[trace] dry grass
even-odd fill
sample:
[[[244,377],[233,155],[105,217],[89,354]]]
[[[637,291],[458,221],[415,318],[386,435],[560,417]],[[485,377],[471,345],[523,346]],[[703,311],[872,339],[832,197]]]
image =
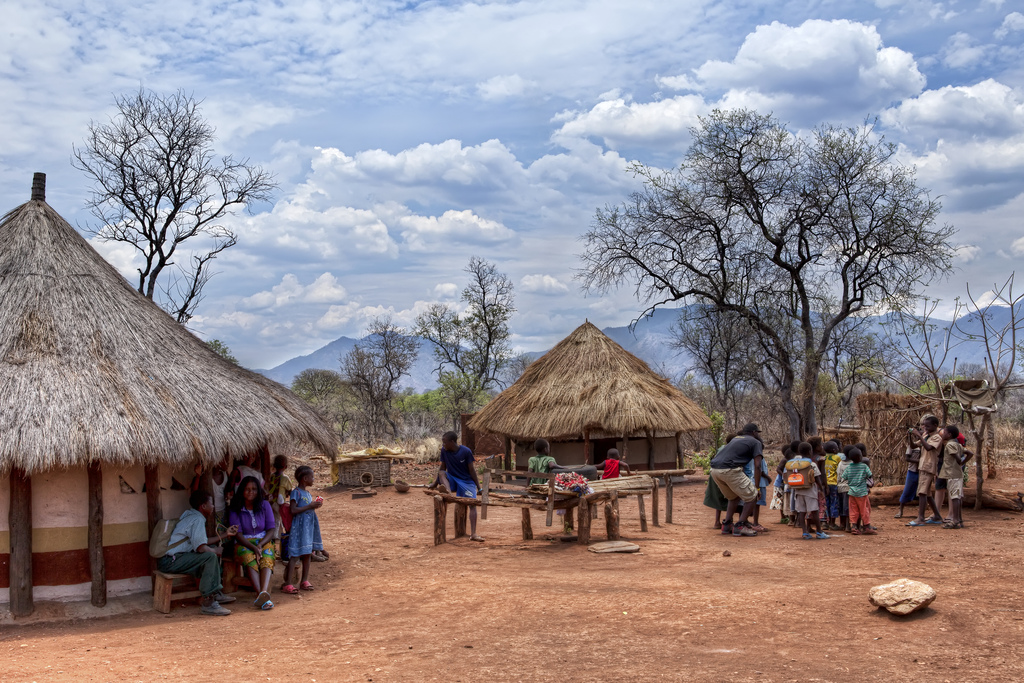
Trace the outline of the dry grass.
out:
[[[650,431],[663,434],[709,429],[712,423],[699,406],[685,396],[667,380],[657,375],[641,360],[626,351],[587,321],[528,368],[522,377],[483,408],[470,420],[469,427],[475,431],[507,436],[519,441],[527,441],[540,437],[556,440],[582,438],[585,431],[598,432],[615,436],[645,434]]]
[[[225,360],[137,291],[44,201],[33,200],[6,214],[0,225],[0,383],[5,389],[0,404],[0,469],[20,468],[30,473],[100,461],[122,466],[163,463],[179,466],[198,461],[209,464],[255,451],[272,442],[306,441],[325,454],[334,454],[337,438],[317,414],[283,386]]]

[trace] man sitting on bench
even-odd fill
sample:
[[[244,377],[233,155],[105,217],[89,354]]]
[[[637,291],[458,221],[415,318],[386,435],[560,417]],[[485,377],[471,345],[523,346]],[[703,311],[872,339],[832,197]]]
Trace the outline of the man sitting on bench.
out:
[[[195,575],[199,580],[201,614],[223,616],[232,613],[220,604],[234,602],[236,598],[222,594],[220,557],[223,549],[218,545],[223,539],[233,537],[237,532],[237,527],[233,526],[215,536],[206,536],[206,520],[215,514],[213,498],[203,490],[192,491],[189,501],[192,508],[182,513],[168,541],[169,552],[158,560],[157,565],[161,572]]]

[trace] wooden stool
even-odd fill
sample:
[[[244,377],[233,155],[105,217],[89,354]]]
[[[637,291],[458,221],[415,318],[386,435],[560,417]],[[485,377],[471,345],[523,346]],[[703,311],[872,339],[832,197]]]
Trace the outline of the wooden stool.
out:
[[[240,586],[247,586],[251,588],[255,591],[255,587],[246,574],[243,567],[236,562],[232,561],[223,562],[222,569],[222,576],[223,592],[228,594],[236,592]]]
[[[196,578],[188,574],[165,573],[155,569],[154,574],[153,606],[154,610],[166,614],[170,612],[172,599],[187,599],[201,596]],[[188,580],[187,584],[181,583],[175,584],[176,581]]]

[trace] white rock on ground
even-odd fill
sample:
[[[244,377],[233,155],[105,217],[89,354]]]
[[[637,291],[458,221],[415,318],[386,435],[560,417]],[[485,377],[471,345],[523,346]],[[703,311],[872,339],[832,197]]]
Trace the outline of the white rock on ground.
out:
[[[892,613],[900,615],[906,615],[930,605],[937,597],[936,591],[930,586],[921,582],[902,578],[890,583],[873,587],[869,592],[869,601],[874,605],[885,609]]]

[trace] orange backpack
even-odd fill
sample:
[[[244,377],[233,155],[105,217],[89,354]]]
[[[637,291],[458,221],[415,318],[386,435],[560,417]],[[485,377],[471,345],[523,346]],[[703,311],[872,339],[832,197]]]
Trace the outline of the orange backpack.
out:
[[[789,460],[785,466],[786,473],[785,482],[792,489],[806,489],[811,488],[814,483],[815,478],[813,464],[810,460]]]

